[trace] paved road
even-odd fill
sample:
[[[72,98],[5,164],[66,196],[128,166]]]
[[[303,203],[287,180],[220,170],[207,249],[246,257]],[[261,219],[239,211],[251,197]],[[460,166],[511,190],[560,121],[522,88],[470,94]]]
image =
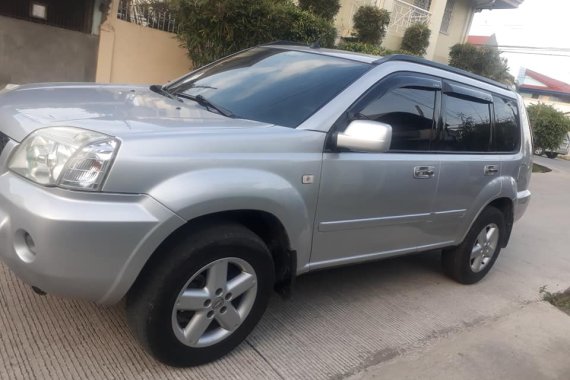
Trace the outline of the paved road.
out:
[[[550,159],[543,156],[538,156],[534,155],[534,161],[539,164],[550,168],[556,170],[570,174],[570,161],[559,158],[555,159]]]
[[[546,285],[552,292],[570,287],[570,262],[568,224],[570,197],[570,162],[555,160],[559,168],[550,173],[535,175],[532,183],[533,199],[527,214],[515,227],[510,245],[502,253],[495,267],[486,279],[474,286],[460,286],[441,274],[438,253],[430,253],[369,264],[321,272],[299,278],[294,299],[287,301],[274,297],[267,313],[252,335],[233,353],[216,363],[192,369],[172,369],[159,364],[140,350],[128,331],[121,305],[105,309],[86,302],[36,296],[4,267],[0,266],[0,379],[56,378],[61,379],[94,378],[135,379],[222,379],[229,378],[252,379],[339,379],[356,374],[370,366],[408,357],[442,337],[458,336],[473,328],[512,314],[526,305],[534,305],[540,301],[539,288]]]

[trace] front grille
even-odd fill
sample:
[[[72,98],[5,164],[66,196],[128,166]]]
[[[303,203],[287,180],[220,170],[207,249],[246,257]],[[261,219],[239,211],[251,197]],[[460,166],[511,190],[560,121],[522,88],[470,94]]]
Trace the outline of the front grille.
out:
[[[0,132],[0,153],[1,155],[3,151],[8,142],[9,142],[9,138],[4,133]]]

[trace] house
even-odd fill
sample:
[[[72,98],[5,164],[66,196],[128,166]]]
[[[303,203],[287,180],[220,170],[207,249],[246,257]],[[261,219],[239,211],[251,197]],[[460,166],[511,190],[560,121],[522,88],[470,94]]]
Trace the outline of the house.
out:
[[[456,44],[465,42],[475,12],[485,9],[515,9],[525,0],[386,0],[341,0],[341,8],[335,20],[340,37],[349,37],[352,32],[352,18],[359,6],[370,5],[386,9],[391,12],[391,19],[383,45],[386,49],[399,50],[405,30],[411,25],[418,22],[427,22],[432,32],[426,58],[444,63],[448,62],[449,51],[450,47]]]
[[[49,81],[95,81],[103,83],[163,83],[176,78],[189,71],[193,65],[176,37],[176,21],[166,9],[162,8],[160,1],[136,0],[0,0],[0,88],[7,83],[23,83]],[[426,58],[447,63],[449,48],[454,44],[465,41],[474,12],[481,9],[510,9],[518,7],[524,0],[406,0],[341,0],[341,9],[335,20],[340,36],[349,36],[352,31],[352,16],[361,5],[372,5],[388,9],[391,13],[391,21],[384,42],[386,48],[398,50],[406,28],[416,22],[427,22],[432,32]]]
[[[81,81],[95,79],[99,26],[103,15],[102,8],[102,0],[0,0],[0,88],[7,83],[20,83],[58,80],[63,81]]]
[[[570,113],[570,84],[561,81],[529,69],[525,68],[521,68],[517,81],[517,88],[524,100],[527,106],[532,104],[543,103],[551,105],[558,110],[565,113]]]
[[[494,34],[490,36],[483,36],[469,35],[467,38],[466,42],[473,45],[478,46],[484,46],[497,48],[498,47],[498,43],[495,34]]]
[[[151,83],[164,83],[189,71],[192,66],[185,49],[181,47],[174,32],[176,25],[169,13],[143,0],[0,0],[0,89],[10,83],[54,82]]]

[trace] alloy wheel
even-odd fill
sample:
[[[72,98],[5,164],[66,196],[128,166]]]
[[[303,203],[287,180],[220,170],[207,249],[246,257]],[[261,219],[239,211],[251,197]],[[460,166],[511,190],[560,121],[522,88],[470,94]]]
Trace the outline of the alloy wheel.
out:
[[[192,276],[179,293],[174,305],[172,313],[172,327],[177,338],[184,344],[191,347],[206,347],[216,344],[230,336],[242,323],[247,317],[255,301],[257,292],[257,278],[253,267],[243,259],[233,257],[217,260],[205,266]]]
[[[478,235],[473,246],[470,257],[470,264],[473,272],[477,273],[484,269],[488,265],[496,251],[499,239],[499,229],[497,225],[492,223],[484,227]]]

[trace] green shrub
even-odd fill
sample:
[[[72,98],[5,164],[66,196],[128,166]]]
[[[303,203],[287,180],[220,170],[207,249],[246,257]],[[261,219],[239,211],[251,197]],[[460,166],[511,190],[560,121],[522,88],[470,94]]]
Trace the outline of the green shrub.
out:
[[[375,55],[380,56],[385,55],[386,50],[380,46],[375,44],[363,43],[365,42],[344,41],[337,45],[337,48],[343,50],[361,53]]]
[[[386,33],[387,27],[390,21],[390,14],[387,10],[378,8],[374,6],[360,6],[353,17],[353,26],[355,31],[355,35],[358,39],[361,42],[380,45]]]
[[[423,56],[426,54],[430,39],[431,31],[426,23],[416,23],[407,28],[404,35],[401,45],[401,50],[410,52],[414,54],[414,55]]]
[[[532,130],[535,148],[540,148],[550,150],[556,150],[562,142],[564,137],[570,130],[570,119],[563,113],[548,105],[540,103],[539,104],[527,106],[527,110]]]
[[[319,42],[321,47],[334,47],[336,35],[336,29],[332,23],[308,11],[299,8],[293,4],[289,3],[285,3],[276,7],[278,11],[273,16],[273,36],[272,40],[284,40],[308,43],[309,44]]]
[[[349,40],[345,40],[336,46],[336,48],[343,50],[379,56],[384,56],[396,54],[417,55],[411,52],[402,50],[394,50],[386,49],[376,44],[372,44],[356,41]]]
[[[299,42],[310,43],[320,40],[321,46],[326,47],[333,46],[336,35],[336,31],[331,21],[327,21],[307,11],[301,9],[288,0],[175,0],[174,11],[179,21],[179,28],[178,37],[194,63],[198,67],[235,52],[254,46],[276,40],[290,40]]]
[[[500,57],[500,52],[495,48],[484,46],[476,46],[468,44],[457,44],[451,47],[450,54],[450,65],[459,68],[487,77],[506,84],[514,84],[514,78],[509,72],[508,64],[506,59]]]
[[[340,0],[299,0],[299,7],[304,10],[308,11],[326,20],[331,20],[335,17],[338,12],[340,8]]]

